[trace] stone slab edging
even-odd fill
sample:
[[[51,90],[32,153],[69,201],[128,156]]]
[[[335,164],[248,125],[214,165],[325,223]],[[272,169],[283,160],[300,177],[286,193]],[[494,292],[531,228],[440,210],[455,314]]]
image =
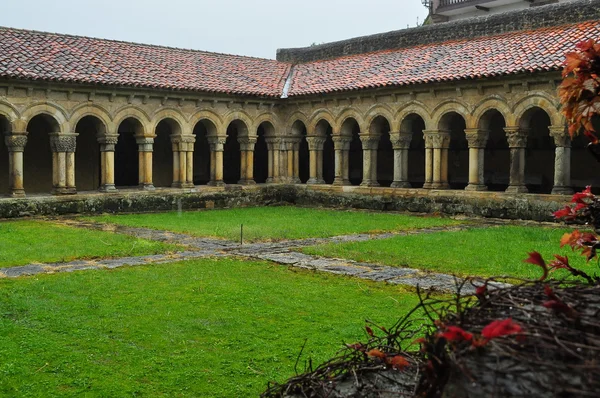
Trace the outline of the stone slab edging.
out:
[[[317,206],[354,209],[366,209],[382,211],[404,211],[435,214],[461,215],[490,218],[518,219],[540,221],[553,221],[551,213],[561,208],[571,199],[562,195],[511,194],[496,192],[472,192],[449,190],[439,190],[348,187],[339,187],[327,185],[261,185],[245,187],[235,185],[223,188],[201,187],[192,190],[170,189],[159,189],[154,192],[125,190],[115,194],[85,193],[69,196],[38,196],[18,199],[8,198],[0,199],[0,218],[15,218],[33,216],[54,216],[74,214],[126,213],[225,208],[255,206],[283,205]]]

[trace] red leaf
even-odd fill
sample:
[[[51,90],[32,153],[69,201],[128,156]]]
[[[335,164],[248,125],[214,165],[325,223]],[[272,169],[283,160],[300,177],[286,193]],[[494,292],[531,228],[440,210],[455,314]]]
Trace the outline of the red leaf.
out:
[[[482,330],[482,336],[488,340],[509,335],[520,334],[522,331],[522,327],[518,324],[514,322],[511,318],[503,320],[497,320],[492,322],[488,325]]]
[[[548,269],[545,262],[542,257],[540,253],[536,251],[529,253],[529,257],[528,258],[524,260],[524,262],[540,266],[543,270],[543,274],[540,280],[544,280],[547,278],[548,274]]]
[[[570,306],[566,304],[562,301],[557,298],[556,299],[547,301],[541,304],[546,308],[553,310],[555,312],[563,314],[569,318],[573,319],[577,319],[579,316],[578,312]]]
[[[367,355],[370,357],[384,359],[386,358],[386,354],[381,351],[377,349],[373,349],[369,351],[368,350]]]
[[[402,356],[398,355],[388,359],[386,362],[387,362],[387,364],[393,366],[391,367],[398,370],[402,370],[408,366],[409,366],[409,362]]]
[[[549,263],[549,267],[554,270],[559,269],[568,269],[568,270],[572,269],[572,268],[569,263],[568,256],[565,256],[555,255],[553,256],[557,259],[555,260],[554,260]]]
[[[487,293],[487,284],[483,284],[485,285],[479,286],[476,290],[476,296],[480,298],[485,298],[485,297]]]
[[[594,196],[591,191],[591,186],[587,186],[585,190],[581,192],[577,193],[574,194],[572,198],[572,203],[579,203],[587,205],[588,204],[583,201],[584,199],[593,198],[593,195]]]
[[[368,326],[365,327],[365,328],[368,335],[372,337],[374,336],[373,330]]]
[[[450,342],[471,341],[473,337],[472,334],[465,331],[461,328],[456,326],[448,326],[445,331],[438,334],[438,336],[443,338]]]

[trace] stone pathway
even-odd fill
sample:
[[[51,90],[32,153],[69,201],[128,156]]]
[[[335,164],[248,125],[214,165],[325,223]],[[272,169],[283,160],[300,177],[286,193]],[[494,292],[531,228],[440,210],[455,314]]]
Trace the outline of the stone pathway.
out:
[[[276,242],[254,243],[243,245],[235,242],[213,238],[201,238],[181,233],[143,228],[122,226],[65,218],[51,219],[51,221],[72,227],[105,231],[133,236],[138,238],[180,245],[186,249],[178,253],[94,260],[79,260],[65,263],[33,264],[8,268],[0,268],[0,277],[16,277],[46,273],[69,272],[93,269],[112,269],[127,266],[159,264],[203,258],[232,256],[269,261],[288,266],[353,277],[379,282],[410,286],[419,286],[424,289],[451,292],[455,291],[458,284],[463,281],[451,275],[421,271],[417,269],[387,266],[342,259],[328,258],[303,254],[292,249],[327,243],[358,242],[377,239],[387,239],[395,236],[433,233],[443,231],[449,232],[486,227],[490,224],[469,224],[446,227],[438,227],[392,233],[364,234],[345,235],[328,238],[311,238]],[[463,289],[463,293],[474,293],[475,287],[468,283]],[[472,285],[479,286],[481,282],[473,281]]]

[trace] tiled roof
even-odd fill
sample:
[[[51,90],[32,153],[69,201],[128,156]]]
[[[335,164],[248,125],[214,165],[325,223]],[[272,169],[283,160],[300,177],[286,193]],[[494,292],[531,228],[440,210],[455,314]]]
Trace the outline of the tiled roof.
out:
[[[294,68],[292,84],[288,96],[296,96],[391,86],[397,86],[478,78],[541,71],[558,70],[562,68],[566,52],[573,50],[576,43],[589,38],[598,38],[600,34],[600,20],[571,25],[508,33],[495,36],[438,43],[409,48],[349,56],[330,60],[318,61],[298,65]]]
[[[115,41],[6,28],[0,28],[0,77],[18,78],[22,79],[167,89],[277,97],[281,95],[290,65],[272,60],[262,59]]]

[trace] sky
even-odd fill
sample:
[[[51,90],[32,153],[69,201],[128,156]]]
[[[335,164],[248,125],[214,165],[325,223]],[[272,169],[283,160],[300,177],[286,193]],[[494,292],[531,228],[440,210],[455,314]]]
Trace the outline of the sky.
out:
[[[0,15],[0,26],[71,34],[176,47],[267,58],[275,58],[277,48],[304,47],[316,43],[321,43],[412,27],[422,22],[427,15],[427,10],[419,0],[214,0],[13,0],[3,0]]]

